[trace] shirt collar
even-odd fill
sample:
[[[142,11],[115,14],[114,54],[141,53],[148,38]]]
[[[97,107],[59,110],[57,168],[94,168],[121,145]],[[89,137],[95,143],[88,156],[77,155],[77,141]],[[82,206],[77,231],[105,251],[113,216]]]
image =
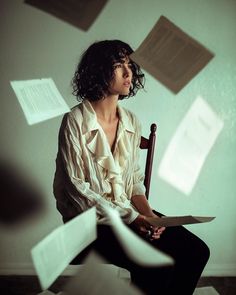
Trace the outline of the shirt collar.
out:
[[[84,100],[82,104],[83,110],[82,109],[83,114],[83,118],[82,129],[83,134],[90,132],[94,130],[98,130],[99,128],[99,122],[98,124],[96,113],[88,100]],[[118,105],[118,111],[121,124],[124,130],[129,131],[127,132],[135,133],[134,127],[131,123],[130,117],[128,115],[127,111]]]
[[[99,128],[99,127],[96,114],[92,106],[88,100],[84,100],[82,103],[82,112],[83,116],[82,129],[83,134],[90,132],[94,130],[98,130]]]
[[[124,129],[129,132],[134,133],[135,133],[135,131],[133,125],[131,124],[131,120],[129,116],[128,115],[127,111],[118,105],[118,111],[120,119],[120,121],[122,124]]]

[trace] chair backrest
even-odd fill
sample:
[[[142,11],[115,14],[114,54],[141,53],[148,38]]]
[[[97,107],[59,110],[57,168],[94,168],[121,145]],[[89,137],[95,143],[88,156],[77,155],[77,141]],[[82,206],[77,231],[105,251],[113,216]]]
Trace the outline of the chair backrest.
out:
[[[157,125],[154,123],[153,123],[150,128],[150,134],[148,139],[142,136],[141,137],[140,148],[143,149],[147,149],[146,163],[145,168],[145,176],[144,183],[146,190],[146,196],[148,200],[151,180],[152,168],[154,153],[156,137],[156,133]]]

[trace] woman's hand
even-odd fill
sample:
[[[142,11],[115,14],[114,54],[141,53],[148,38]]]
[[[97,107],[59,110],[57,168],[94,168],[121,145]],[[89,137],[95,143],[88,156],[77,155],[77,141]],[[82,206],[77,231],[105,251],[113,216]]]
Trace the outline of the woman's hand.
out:
[[[151,225],[150,224],[146,219],[146,216],[140,214],[133,222],[132,224],[136,231],[143,236],[151,240],[154,240],[159,239],[162,233],[165,229],[165,227],[155,227]],[[154,216],[157,218],[158,218],[156,215]],[[150,217],[149,215],[148,217]]]
[[[152,228],[151,233],[152,231],[152,234],[150,238],[152,240],[158,239],[162,236],[161,235],[165,229],[165,227],[155,227],[151,226]]]
[[[136,219],[132,222],[132,225],[135,229],[136,230],[141,234],[144,235],[150,230],[150,225],[147,221],[145,216],[141,214],[139,214]]]
[[[135,229],[137,231],[143,236],[150,240],[154,240],[159,239],[161,235],[165,229],[165,227],[158,227],[150,225],[151,224],[147,222],[146,217],[161,218],[159,217],[153,213],[152,209],[149,204],[146,197],[142,195],[136,195],[132,197],[132,203],[136,208],[139,213],[140,211],[140,215],[133,221],[132,225]]]
[[[157,227],[150,225],[149,225],[151,232],[150,234],[149,232],[150,237],[150,241],[151,240],[159,239],[161,236],[161,235],[165,229],[165,227]],[[145,217],[161,218],[152,212],[147,216]]]

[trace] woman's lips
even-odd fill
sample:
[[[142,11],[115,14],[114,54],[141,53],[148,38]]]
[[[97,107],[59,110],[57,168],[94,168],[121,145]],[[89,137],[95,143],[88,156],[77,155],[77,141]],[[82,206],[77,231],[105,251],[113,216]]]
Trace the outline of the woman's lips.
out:
[[[130,81],[127,81],[123,83],[124,86],[129,87],[130,87],[131,83]]]

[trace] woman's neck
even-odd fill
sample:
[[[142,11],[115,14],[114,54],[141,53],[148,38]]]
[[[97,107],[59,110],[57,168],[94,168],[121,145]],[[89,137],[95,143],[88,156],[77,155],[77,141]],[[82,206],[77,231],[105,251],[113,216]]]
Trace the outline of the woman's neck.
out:
[[[99,120],[100,120],[110,123],[108,122],[112,122],[117,119],[118,116],[117,111],[118,97],[116,96],[107,96],[107,97],[98,101],[94,101],[90,102]]]

